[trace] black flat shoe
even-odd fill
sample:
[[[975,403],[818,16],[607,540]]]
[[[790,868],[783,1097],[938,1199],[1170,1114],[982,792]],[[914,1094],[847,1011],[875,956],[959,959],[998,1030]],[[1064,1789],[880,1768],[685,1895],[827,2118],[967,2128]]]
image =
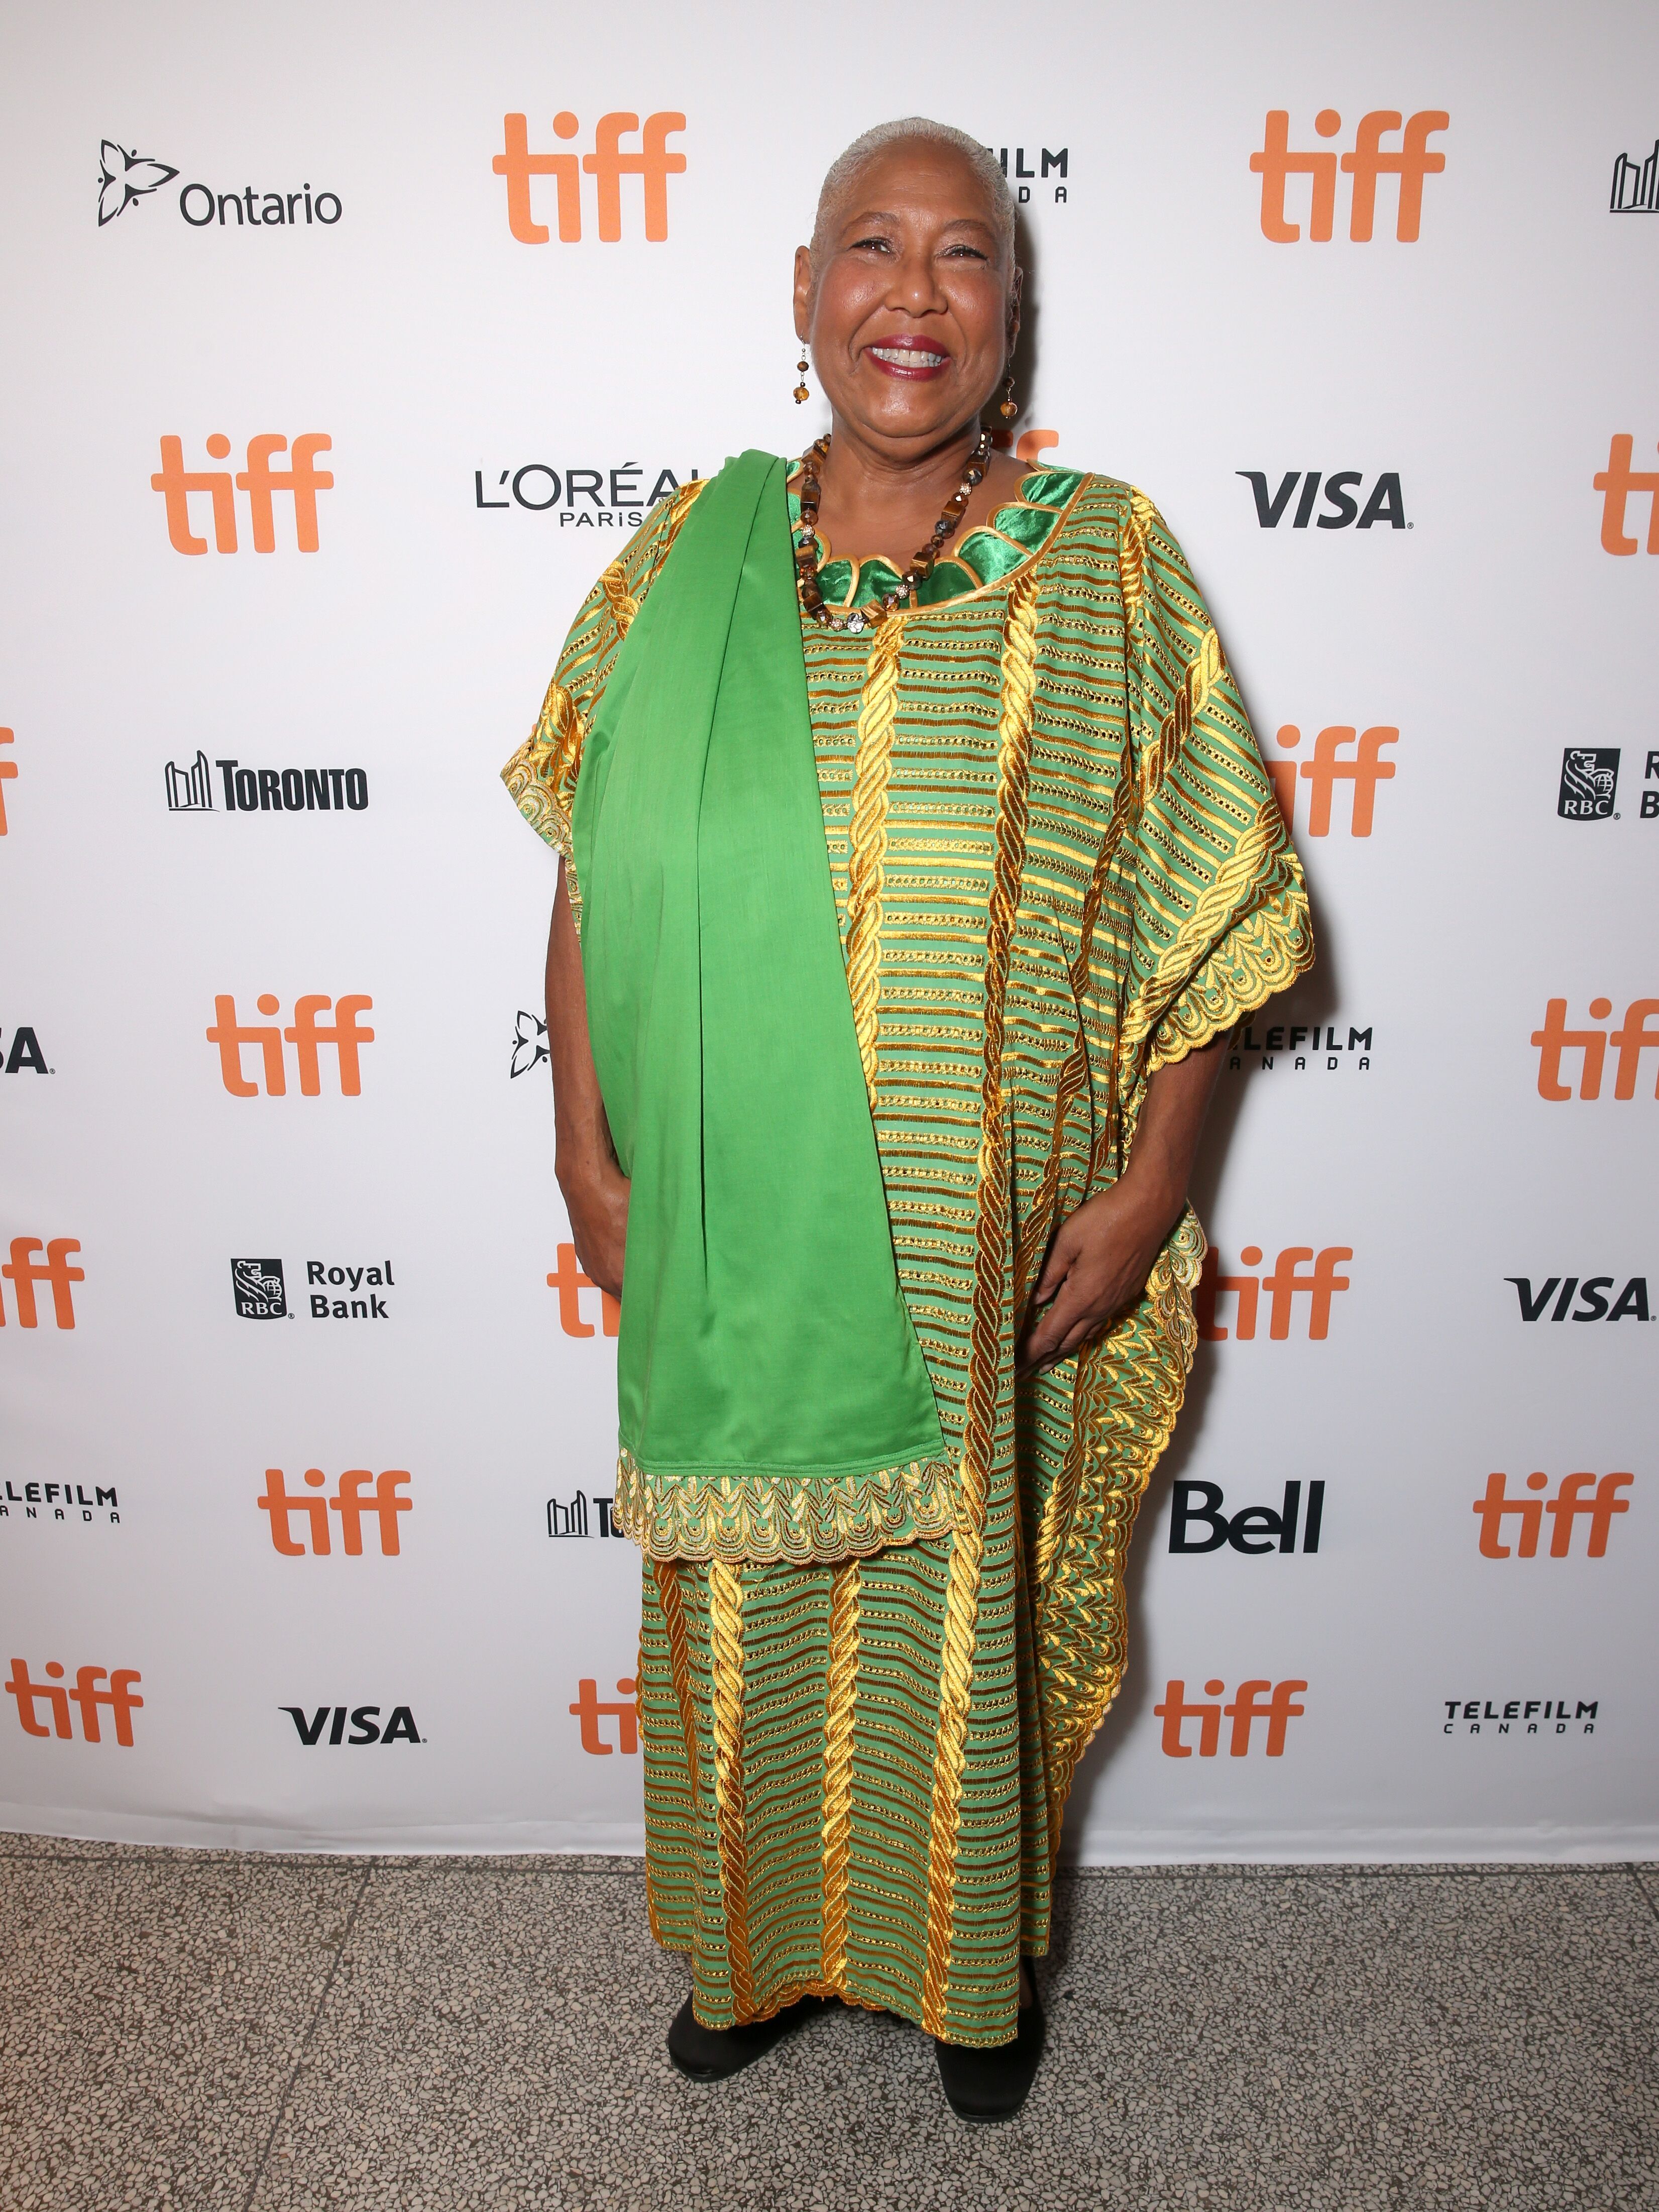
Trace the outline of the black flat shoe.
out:
[[[822,2005],[818,2000],[807,1997],[783,2008],[766,2021],[722,2029],[707,2027],[696,2020],[691,1998],[688,1998],[672,2021],[665,2043],[673,2065],[689,2079],[700,2083],[713,2083],[732,2077],[759,2058]]]
[[[965,2122],[995,2124],[1016,2117],[1029,2095],[1043,2051],[1046,2025],[1033,1982],[1031,2002],[1019,2009],[1017,2036],[1004,2045],[985,2047],[949,2044],[934,2039],[942,2088],[952,2112]]]

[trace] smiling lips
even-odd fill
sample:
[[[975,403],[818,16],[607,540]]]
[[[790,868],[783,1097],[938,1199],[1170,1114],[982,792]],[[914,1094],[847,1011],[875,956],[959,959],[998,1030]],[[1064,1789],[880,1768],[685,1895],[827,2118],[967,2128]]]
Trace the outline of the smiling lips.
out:
[[[866,355],[884,374],[912,380],[924,380],[941,374],[950,368],[951,356],[932,342],[908,337],[865,348]]]

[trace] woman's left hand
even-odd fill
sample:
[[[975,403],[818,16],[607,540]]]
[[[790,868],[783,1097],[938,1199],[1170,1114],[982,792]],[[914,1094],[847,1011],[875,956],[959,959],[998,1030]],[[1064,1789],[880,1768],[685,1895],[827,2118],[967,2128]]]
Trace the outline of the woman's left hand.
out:
[[[1084,1202],[1060,1224],[1032,1296],[1024,1336],[1017,1351],[1017,1372],[1024,1376],[1049,1366],[1100,1334],[1139,1297],[1180,1207],[1141,1194],[1130,1176]]]

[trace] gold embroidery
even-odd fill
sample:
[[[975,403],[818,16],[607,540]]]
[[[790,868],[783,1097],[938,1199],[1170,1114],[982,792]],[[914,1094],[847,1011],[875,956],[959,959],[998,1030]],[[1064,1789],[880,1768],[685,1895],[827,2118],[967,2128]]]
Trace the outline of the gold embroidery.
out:
[[[756,1563],[830,1564],[847,1558],[867,1556],[890,1544],[944,1534],[952,1526],[954,1496],[950,1461],[918,1461],[868,1474],[805,1478],[780,1474],[653,1475],[623,1447],[619,1453],[611,1515],[614,1523],[650,1558]]]
[[[831,1988],[840,1989],[846,1977],[848,1914],[848,1887],[850,1851],[854,1710],[859,1655],[860,1566],[853,1560],[837,1570],[832,1581],[829,1669],[827,1676],[822,1848],[823,1874],[821,1952],[823,1979]]]
[[[694,1809],[701,1812],[700,1769],[696,1716],[691,1692],[687,1631],[678,1566],[673,1561],[654,1560],[653,1566],[668,1638],[671,1673],[679,1712],[690,1797]]]
[[[1119,551],[1120,582],[1127,624],[1133,624],[1144,592],[1148,544],[1148,532],[1157,514],[1152,501],[1139,490],[1131,487],[1128,495],[1129,511],[1121,526]]]
[[[1005,1008],[1013,924],[1018,906],[1024,854],[1035,653],[1035,583],[1029,569],[1012,590],[1004,629],[994,871],[988,918],[972,1326],[958,1511],[951,1555],[942,1640],[940,1697],[929,1832],[927,1938],[923,1986],[923,2028],[935,2036],[945,2033],[962,1787],[972,1686],[975,1636],[991,1457],[995,1445],[1005,1313],[1008,1181],[1007,1116],[1001,1076]]]
[[[1196,656],[1190,661],[1176,690],[1172,707],[1163,720],[1158,745],[1149,748],[1141,763],[1140,779],[1143,803],[1156,791],[1189,735],[1194,718],[1205,706],[1228,672],[1218,634],[1213,629],[1206,629]]]
[[[737,2020],[744,2023],[754,2015],[755,1999],[748,1937],[747,1814],[744,1767],[744,1668],[741,1579],[738,1571],[716,1560],[708,1568],[716,1812],[732,2001]]]
[[[898,661],[903,617],[895,615],[882,625],[872,653],[859,720],[847,899],[846,967],[866,1089],[874,1107],[878,1070],[882,908],[889,782],[898,689]]]

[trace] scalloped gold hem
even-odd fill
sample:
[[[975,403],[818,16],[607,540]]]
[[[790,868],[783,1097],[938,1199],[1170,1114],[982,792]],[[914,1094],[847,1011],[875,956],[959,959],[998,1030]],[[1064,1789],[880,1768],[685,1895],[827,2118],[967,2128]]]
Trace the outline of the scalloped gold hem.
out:
[[[916,1461],[869,1474],[830,1477],[800,1477],[768,1473],[746,1475],[651,1475],[624,1446],[619,1453],[611,1516],[614,1524],[651,1559],[750,1564],[829,1565],[948,1534],[955,1525],[956,1496],[952,1462],[947,1458]]]

